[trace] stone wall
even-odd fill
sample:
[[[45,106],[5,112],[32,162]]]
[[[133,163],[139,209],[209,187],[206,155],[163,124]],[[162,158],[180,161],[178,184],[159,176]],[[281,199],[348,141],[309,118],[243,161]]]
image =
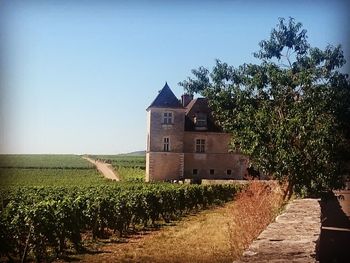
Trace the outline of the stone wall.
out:
[[[236,153],[229,153],[230,134],[225,133],[203,132],[185,132],[184,137],[185,166],[184,171],[184,178],[196,178],[219,179],[242,179],[247,173],[246,169],[247,167],[246,157]],[[195,153],[195,143],[196,139],[205,139],[205,153]],[[197,169],[197,175],[192,174],[194,169]],[[214,170],[214,174],[210,174],[210,170]],[[231,170],[231,175],[226,171]]]
[[[187,178],[224,179],[243,179],[247,172],[246,161],[245,157],[241,155],[237,154],[233,154],[225,153],[227,154],[203,153],[185,153],[184,160],[185,165],[184,170],[184,177]],[[194,170],[195,169],[197,170],[197,174],[193,174]],[[230,169],[231,174],[227,173]],[[214,170],[213,171],[212,175],[210,170]]]
[[[148,113],[149,115],[148,119],[149,123],[148,126],[149,144],[148,151],[153,152],[159,152],[163,151],[163,137],[170,137],[170,152],[183,152],[183,146],[184,124],[185,116],[184,109],[175,109],[155,108],[151,108]],[[173,112],[173,124],[163,124],[163,112]]]
[[[243,254],[242,258],[233,262],[237,263],[250,262],[320,262],[316,260],[316,247],[318,243],[321,227],[320,217],[321,215],[319,200],[315,199],[296,199],[289,203],[286,207],[284,212],[275,219],[258,237]],[[324,261],[327,262],[346,262],[344,261]]]
[[[157,181],[178,180],[183,178],[184,158],[184,153],[160,152],[152,152],[146,154],[146,182]]]
[[[184,166],[183,147],[184,142],[183,139],[184,133],[185,109],[154,108],[153,108],[148,110],[147,115],[147,143],[146,166],[146,181],[153,181],[176,180],[182,178]],[[163,124],[163,112],[171,112],[173,116],[173,124]],[[170,152],[164,152],[164,143],[163,139],[167,136],[170,140],[169,144],[170,148]]]
[[[147,139],[146,170],[146,181],[178,180],[183,178],[230,179],[242,179],[247,173],[246,167],[247,163],[245,157],[236,153],[229,153],[230,135],[226,133],[208,132],[184,132],[185,116],[185,109],[153,108],[148,110]],[[196,139],[205,139],[205,153],[195,153]],[[163,124],[163,112],[172,112],[173,116],[173,124]],[[170,152],[163,152],[164,141],[163,141],[164,137],[170,138]],[[197,169],[197,175],[193,174],[193,169]]]
[[[229,151],[230,135],[226,133],[203,132],[185,132],[184,137],[184,152],[187,153],[194,153],[195,151],[195,140],[198,139],[204,139],[205,141],[205,152],[208,153],[220,153],[227,154]]]

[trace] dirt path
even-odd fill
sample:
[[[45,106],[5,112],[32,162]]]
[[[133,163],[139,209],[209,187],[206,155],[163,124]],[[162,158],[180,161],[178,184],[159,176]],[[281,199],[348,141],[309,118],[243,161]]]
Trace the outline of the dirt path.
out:
[[[89,254],[81,255],[76,258],[80,262],[95,262],[99,263],[106,262],[134,262],[159,263],[168,262],[175,263],[206,262],[232,262],[232,249],[230,246],[230,232],[229,225],[231,219],[228,215],[234,206],[234,202],[230,202],[223,207],[219,207],[187,216],[179,221],[163,226],[160,230],[156,230],[140,232],[124,240],[117,242],[110,242],[101,246],[96,247],[97,251]]]
[[[174,221],[163,226],[157,230],[148,229],[120,239],[115,236],[111,236],[108,240],[99,240],[99,242],[90,243],[88,248],[89,252],[81,255],[77,255],[70,259],[70,261],[89,262],[132,262],[161,263],[165,262],[172,263],[204,263],[221,262],[219,263],[231,262],[239,257],[243,251],[242,241],[242,237],[245,236],[246,242],[250,242],[244,233],[247,232],[247,223],[244,228],[237,224],[237,221],[249,221],[250,228],[257,229],[261,232],[262,224],[256,224],[256,217],[261,213],[254,213],[254,217],[245,212],[247,209],[245,205],[248,200],[254,205],[251,210],[257,211],[264,210],[272,210],[271,207],[256,209],[257,199],[266,200],[266,205],[274,206],[270,199],[264,199],[265,195],[273,197],[280,195],[278,191],[268,191],[264,185],[260,188],[263,193],[258,195],[254,192],[244,192],[234,201],[229,202],[222,206],[219,206],[183,217],[178,221]],[[237,228],[237,232],[232,230]],[[238,213],[242,215],[237,217]],[[65,261],[56,261],[61,263]]]
[[[82,158],[90,162],[96,166],[96,167],[106,178],[117,181],[120,181],[118,174],[113,169],[111,164],[107,164],[103,162],[96,160],[94,160],[88,157],[84,156]]]

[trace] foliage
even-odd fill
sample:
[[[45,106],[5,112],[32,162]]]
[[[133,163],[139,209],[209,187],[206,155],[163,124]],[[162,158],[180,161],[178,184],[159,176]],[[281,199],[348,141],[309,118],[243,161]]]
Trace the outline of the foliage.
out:
[[[205,186],[193,185],[151,184],[133,184],[114,184],[89,187],[19,187],[0,191],[2,203],[0,213],[0,256],[6,256],[10,258],[25,258],[26,254],[34,256],[37,261],[48,261],[52,251],[57,256],[64,252],[69,244],[73,245],[76,250],[82,249],[82,241],[81,234],[87,231],[91,231],[94,238],[102,236],[107,228],[122,235],[136,225],[150,225],[161,219],[167,222],[180,216],[194,209],[204,208],[209,205],[230,200],[239,188],[233,185],[210,185]]]
[[[349,160],[350,122],[350,87],[348,75],[339,71],[345,63],[344,55],[340,46],[328,46],[323,50],[311,47],[307,40],[306,30],[292,18],[287,21],[281,18],[276,28],[272,31],[269,39],[259,42],[260,50],[253,55],[261,60],[260,64],[244,64],[236,68],[218,60],[211,72],[203,67],[192,71],[194,78],[190,78],[180,83],[189,93],[199,93],[208,98],[213,114],[219,125],[232,134],[232,148],[249,156],[252,165],[266,174],[281,180],[287,179],[296,192],[317,193],[342,186],[342,168],[345,161]]]
[[[134,168],[118,166],[119,167],[116,167],[119,176],[122,181],[131,182],[141,182],[145,181],[145,170],[138,168]]]

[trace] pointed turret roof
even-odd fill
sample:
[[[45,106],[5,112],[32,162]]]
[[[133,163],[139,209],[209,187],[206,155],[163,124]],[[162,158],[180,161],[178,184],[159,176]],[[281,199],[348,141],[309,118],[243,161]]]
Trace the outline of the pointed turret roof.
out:
[[[183,108],[180,102],[171,90],[166,82],[164,86],[155,99],[148,108],[154,107],[165,108]]]

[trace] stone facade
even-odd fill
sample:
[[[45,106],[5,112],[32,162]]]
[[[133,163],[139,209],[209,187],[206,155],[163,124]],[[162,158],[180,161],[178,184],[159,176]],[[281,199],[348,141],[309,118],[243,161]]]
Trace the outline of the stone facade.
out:
[[[206,100],[202,98],[194,100],[188,95],[182,97],[182,103],[179,101],[166,84],[154,101],[147,110],[147,140],[146,163],[146,181],[155,181],[178,180],[190,178],[193,179],[242,179],[247,173],[247,158],[241,154],[229,152],[230,135],[221,131],[220,127],[217,127],[211,116]]]
[[[245,157],[240,154],[234,153],[229,153],[230,135],[226,133],[210,132],[194,132],[190,131],[185,133],[184,138],[184,148],[185,160],[184,177],[187,178],[216,179],[242,179],[246,172],[246,165],[247,161]],[[196,153],[196,139],[203,139],[205,142],[205,153]],[[195,169],[197,169],[197,174],[193,174]]]

